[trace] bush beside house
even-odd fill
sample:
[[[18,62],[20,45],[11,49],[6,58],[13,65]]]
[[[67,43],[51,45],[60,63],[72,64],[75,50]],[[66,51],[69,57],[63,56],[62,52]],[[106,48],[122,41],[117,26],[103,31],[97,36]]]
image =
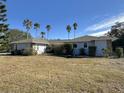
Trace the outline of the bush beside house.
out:
[[[22,55],[22,52],[24,51],[19,50],[18,50],[11,51],[11,54],[14,55]]]
[[[63,44],[63,50],[65,55],[72,55],[73,51],[73,45],[71,44]]]
[[[112,50],[108,48],[104,48],[103,51],[104,57],[108,57],[111,56],[112,52]]]
[[[28,49],[23,50],[23,55],[27,55],[25,56],[32,55],[37,55],[37,51],[31,48],[26,48]]]
[[[48,45],[46,48],[45,52],[48,53],[54,53],[54,45]]]
[[[63,46],[59,45],[54,45],[53,48],[53,54],[58,55],[58,56],[63,55]]]
[[[23,56],[36,55],[37,53],[37,52],[31,48],[25,48],[27,49],[19,50],[11,51],[11,54],[14,55],[23,55]]]
[[[123,51],[124,53],[123,48],[116,48],[116,54],[118,58],[119,58],[123,57]]]
[[[60,56],[67,55],[72,55],[73,49],[73,45],[71,44],[61,44],[59,45],[52,45],[47,47],[46,52],[49,53],[54,53],[52,54]]]

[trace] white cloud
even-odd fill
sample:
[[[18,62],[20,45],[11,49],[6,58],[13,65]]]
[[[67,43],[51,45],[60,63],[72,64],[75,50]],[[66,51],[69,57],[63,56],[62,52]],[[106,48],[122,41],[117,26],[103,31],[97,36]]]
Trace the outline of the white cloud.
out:
[[[95,31],[104,29],[109,28],[117,22],[123,22],[124,20],[124,13],[122,13],[116,16],[114,16],[108,19],[106,19],[99,23],[92,25],[85,29],[86,31],[90,31],[95,32]]]
[[[104,36],[108,31],[109,30],[104,30],[106,31],[103,31],[95,33],[89,34],[91,36]]]

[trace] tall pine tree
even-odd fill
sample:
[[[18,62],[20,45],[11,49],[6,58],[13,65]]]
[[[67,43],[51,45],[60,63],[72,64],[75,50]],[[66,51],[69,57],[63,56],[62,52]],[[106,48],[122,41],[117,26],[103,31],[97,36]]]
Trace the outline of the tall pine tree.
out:
[[[0,0],[0,51],[3,51],[7,49],[8,45],[8,41],[7,38],[8,40],[6,33],[7,35],[8,27],[7,20],[7,16],[6,12],[7,12],[6,6],[5,2],[6,4],[6,0]]]

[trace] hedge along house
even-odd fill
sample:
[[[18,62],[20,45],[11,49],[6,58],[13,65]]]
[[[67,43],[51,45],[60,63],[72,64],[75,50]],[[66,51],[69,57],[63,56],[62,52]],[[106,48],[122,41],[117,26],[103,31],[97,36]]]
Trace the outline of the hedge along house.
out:
[[[111,38],[104,36],[100,37],[86,36],[82,36],[84,37],[75,38],[77,39],[65,40],[54,40],[48,41],[51,43],[49,44],[54,44],[54,45],[58,44],[62,44],[67,43],[73,44],[74,48],[74,51],[76,51],[72,53],[75,55],[80,55],[80,49],[83,49],[85,54],[85,55],[89,55],[89,47],[91,46],[95,46],[96,48],[96,56],[104,56],[103,49],[110,48],[108,49],[112,50],[112,42]]]
[[[23,40],[12,42],[11,43],[11,51],[14,52],[19,51],[30,50],[26,52],[31,52],[30,49],[31,49],[37,53],[35,54],[43,54],[45,52],[46,48],[49,44],[50,43],[46,40],[42,39],[26,39],[28,40]]]

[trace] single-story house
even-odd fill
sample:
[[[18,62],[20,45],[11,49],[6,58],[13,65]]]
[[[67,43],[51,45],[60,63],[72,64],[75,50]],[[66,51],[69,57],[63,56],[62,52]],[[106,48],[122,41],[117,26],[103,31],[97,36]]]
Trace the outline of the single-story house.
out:
[[[55,44],[53,45],[61,44],[70,43],[77,46],[74,48],[76,56],[77,55],[81,54],[80,53],[80,49],[83,48],[86,55],[88,55],[89,51],[88,53],[89,49],[88,51],[89,46],[96,46],[96,56],[101,56],[105,55],[103,53],[103,49],[108,48],[112,50],[112,42],[111,38],[110,38],[106,36],[99,37],[89,36],[82,36],[84,37],[79,37],[74,39],[66,40],[49,40],[49,41],[42,39],[34,39],[24,40],[16,41],[11,43],[12,47],[12,50],[22,50],[28,48],[33,48],[36,52],[37,50],[37,54],[43,54],[45,52],[47,45],[50,45]]]
[[[80,49],[83,48],[86,55],[88,55],[89,51],[88,53],[89,50],[88,49],[89,46],[96,46],[96,56],[104,56],[103,52],[103,48],[104,49],[108,48],[112,50],[112,41],[110,37],[104,36],[99,37],[89,36],[82,36],[84,37],[79,37],[74,39],[68,40],[53,40],[49,41],[51,45],[52,44],[59,44],[70,43],[76,45],[76,48],[74,48],[76,56],[77,55],[81,54],[80,53]]]
[[[21,50],[19,51],[27,49],[34,49],[32,50],[36,51],[37,54],[43,54],[44,53],[47,46],[48,44],[49,46],[49,42],[47,40],[41,39],[26,39],[28,40],[23,40],[12,42],[11,43],[11,51],[16,51]]]

